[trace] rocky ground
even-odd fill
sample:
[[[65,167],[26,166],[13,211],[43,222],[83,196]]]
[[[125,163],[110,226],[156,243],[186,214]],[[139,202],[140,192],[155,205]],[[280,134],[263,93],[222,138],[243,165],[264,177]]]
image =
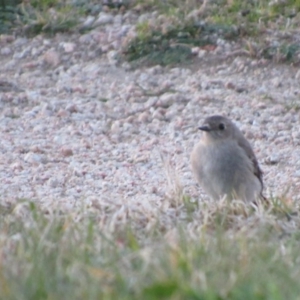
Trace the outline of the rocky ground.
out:
[[[267,196],[283,196],[295,200],[300,199],[300,70],[288,65],[279,65],[267,60],[256,60],[243,55],[232,55],[238,45],[219,39],[217,48],[210,52],[194,50],[195,57],[192,65],[176,67],[142,67],[134,70],[121,57],[121,47],[125,40],[134,33],[134,25],[139,17],[130,12],[114,15],[102,12],[99,17],[97,27],[88,33],[67,35],[59,34],[52,38],[41,35],[31,38],[2,35],[0,39],[0,176],[1,180],[0,193],[2,203],[15,203],[25,199],[40,202],[45,209],[56,207],[66,210],[82,206],[97,205],[105,210],[114,207],[128,207],[145,210],[157,207],[170,207],[177,194],[183,193],[197,200],[205,196],[192,178],[189,160],[191,149],[200,137],[197,126],[206,117],[213,114],[227,114],[243,130],[253,146],[263,171]]]

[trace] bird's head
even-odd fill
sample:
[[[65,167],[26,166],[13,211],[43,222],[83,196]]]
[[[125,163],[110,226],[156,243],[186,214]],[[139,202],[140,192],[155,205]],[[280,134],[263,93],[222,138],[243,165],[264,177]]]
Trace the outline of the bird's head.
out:
[[[207,117],[204,121],[204,122],[199,128],[199,130],[204,131],[206,135],[206,137],[211,139],[212,140],[221,140],[226,139],[232,137],[234,137],[235,133],[236,127],[229,119],[223,116],[218,115],[214,115],[214,116]]]

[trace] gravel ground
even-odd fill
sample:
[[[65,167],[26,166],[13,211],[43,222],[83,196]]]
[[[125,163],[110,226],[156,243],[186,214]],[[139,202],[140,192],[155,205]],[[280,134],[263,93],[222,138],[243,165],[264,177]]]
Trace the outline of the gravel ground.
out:
[[[129,64],[120,60],[120,47],[134,32],[134,25],[138,18],[134,13],[128,12],[123,15],[100,14],[96,28],[86,34],[60,35],[53,37],[37,36],[31,39],[4,35],[0,37],[0,132],[1,142],[0,153],[1,203],[13,203],[26,199],[37,201],[47,209],[58,207],[67,211],[74,207],[97,205],[104,208],[115,206],[139,207],[145,210],[161,206],[172,207],[172,201],[165,201],[181,190],[196,200],[205,196],[192,178],[189,161],[189,156],[193,146],[201,136],[196,127],[206,117],[213,114],[224,114],[233,119],[244,132],[254,148],[264,174],[266,196],[285,196],[294,200],[299,199],[300,181],[300,98],[300,71],[289,65],[277,65],[269,61],[251,59],[246,56],[229,55],[238,48],[233,42],[218,41],[218,47],[210,52],[194,49],[195,55],[193,66],[166,68],[158,66],[133,70]]]

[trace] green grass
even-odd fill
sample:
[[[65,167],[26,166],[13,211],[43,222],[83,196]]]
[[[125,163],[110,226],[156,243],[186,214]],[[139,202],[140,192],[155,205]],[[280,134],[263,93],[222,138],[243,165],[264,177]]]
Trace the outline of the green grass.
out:
[[[37,0],[31,1],[9,0],[3,0],[0,4],[0,33],[9,33],[15,31],[22,34],[31,35],[35,35],[41,33],[54,34],[58,32],[70,32],[75,29],[79,22],[79,20],[87,14],[95,13],[99,12],[99,5],[92,3],[96,1],[89,0],[84,2],[76,1],[52,0]]]
[[[151,0],[138,0],[139,5],[147,11],[156,11],[158,15],[156,22],[144,22],[136,25],[137,36],[129,42],[124,51],[126,59],[153,65],[158,64],[164,65],[169,64],[173,65],[191,60],[191,48],[197,46],[202,47],[206,45],[216,45],[217,38],[228,39],[235,39],[246,47],[250,43],[256,44],[255,56],[259,58],[263,57],[278,62],[299,63],[300,44],[294,41],[292,32],[300,26],[300,0],[278,1],[261,0],[255,1],[231,0],[222,0],[206,1],[206,5],[198,1],[167,0],[163,1]],[[270,34],[276,31],[282,33],[275,44],[269,41]],[[181,32],[185,33],[184,37],[180,36]],[[181,46],[175,48],[173,44]]]
[[[123,53],[125,59],[137,66],[141,64],[152,65],[175,65],[185,63],[191,63],[193,59],[192,48],[199,47],[209,51],[216,48],[218,38],[227,40],[234,39],[246,49],[250,43],[256,49],[255,53],[250,53],[253,57],[270,59],[279,62],[285,62],[293,64],[299,64],[300,43],[295,42],[294,32],[300,25],[300,0],[279,1],[261,0],[211,0],[207,1],[189,0],[137,0],[135,1],[124,1],[122,8],[111,1],[106,10],[113,14],[122,14],[128,10],[135,9],[139,14],[151,12],[155,12],[158,17],[145,19],[136,25],[136,37],[129,40],[124,44]],[[43,33],[52,34],[59,32],[84,32],[93,28],[83,28],[80,23],[89,15],[97,16],[99,12],[103,11],[103,6],[99,1],[91,0],[86,1],[80,0],[71,1],[57,0],[37,0],[31,1],[9,0],[1,0],[0,5],[0,34],[13,32],[32,35]],[[276,38],[276,43],[269,41],[274,32],[280,33]]]
[[[19,8],[20,8],[20,17],[19,19],[25,32],[31,34],[37,34],[42,32],[47,33],[53,34],[57,32],[67,32],[73,29],[78,23],[79,18],[83,15],[83,11],[80,10],[71,5],[59,0],[44,0],[38,4],[35,0],[31,3],[26,4],[22,3]]]
[[[31,203],[25,202],[12,209],[1,210],[0,231],[0,299],[186,299],[276,299],[299,299],[300,291],[299,281],[300,275],[299,245],[300,239],[299,231],[300,223],[298,215],[289,221],[281,210],[276,207],[254,209],[238,202],[229,204],[222,201],[216,203],[204,202],[195,208],[191,218],[173,217],[168,212],[160,211],[156,216],[155,222],[151,222],[143,215],[131,214],[130,209],[122,215],[121,208],[106,214],[100,209],[75,209],[70,215],[54,212],[47,214]],[[178,210],[183,217],[186,209],[181,206]]]
[[[168,29],[164,32],[158,28],[157,29],[153,28],[146,22],[137,24],[137,38],[131,41],[123,50],[123,52],[128,61],[137,61],[152,65],[159,64],[164,66],[167,65],[172,65],[186,62],[192,58],[191,48],[195,46],[202,47],[208,45],[215,45],[216,40],[212,38],[213,34],[219,33],[227,39],[233,39],[236,35],[235,31],[233,28],[226,26],[221,26],[214,24],[207,24],[200,26],[189,23],[182,25],[177,25]]]

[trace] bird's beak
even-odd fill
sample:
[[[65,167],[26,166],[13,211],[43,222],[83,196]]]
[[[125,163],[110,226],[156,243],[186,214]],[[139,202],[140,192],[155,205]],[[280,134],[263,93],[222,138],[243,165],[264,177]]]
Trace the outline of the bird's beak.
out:
[[[211,127],[207,124],[205,124],[197,128],[199,129],[199,130],[208,132],[211,131]]]

